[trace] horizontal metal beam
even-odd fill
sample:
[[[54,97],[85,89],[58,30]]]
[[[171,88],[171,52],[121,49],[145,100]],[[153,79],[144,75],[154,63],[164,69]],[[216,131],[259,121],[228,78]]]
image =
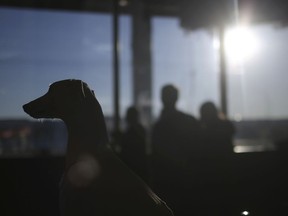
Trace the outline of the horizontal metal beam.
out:
[[[16,0],[0,0],[0,6],[5,7],[28,8],[34,9],[57,10],[67,11],[84,12],[113,13],[113,0],[20,0],[22,1]],[[169,0],[165,1],[159,0],[154,1],[148,0],[143,0],[147,6],[147,8],[151,14],[158,16],[176,16],[178,13],[178,6],[177,1]],[[132,0],[125,0],[122,5],[120,0],[119,13],[124,14],[132,14]]]
[[[230,0],[172,0],[142,0],[151,16],[174,16],[179,17],[182,22],[191,15],[192,19],[191,23],[197,27],[206,27],[207,23],[215,19],[211,16],[214,9],[211,11],[211,7],[225,10],[227,2],[229,3]],[[0,0],[0,6],[6,7],[29,8],[51,10],[61,10],[81,12],[113,13],[113,0]],[[247,18],[251,22],[258,23],[276,21],[288,21],[288,0],[238,0],[240,17]],[[132,0],[121,0],[122,4],[120,4],[119,11],[120,14],[132,14]],[[219,17],[215,17],[216,21]],[[191,25],[191,29],[195,28]]]

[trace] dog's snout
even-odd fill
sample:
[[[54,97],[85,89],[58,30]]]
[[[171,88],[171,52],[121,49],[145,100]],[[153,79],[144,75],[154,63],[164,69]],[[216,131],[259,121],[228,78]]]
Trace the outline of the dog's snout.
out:
[[[25,112],[27,113],[28,109],[28,104],[24,104],[22,107]]]
[[[22,106],[22,107],[25,113],[26,113],[30,115],[29,110],[30,110],[29,107],[29,103],[25,104]]]
[[[30,102],[28,103],[27,103],[22,106],[23,110],[27,113],[29,113],[29,110],[31,110],[31,102]]]
[[[43,96],[26,104],[23,105],[23,110],[32,117],[35,118],[47,118],[51,117],[51,106],[49,102],[49,97],[48,99],[47,95],[43,95]]]
[[[30,115],[32,110],[31,101],[30,103],[24,104],[22,107],[25,112]]]

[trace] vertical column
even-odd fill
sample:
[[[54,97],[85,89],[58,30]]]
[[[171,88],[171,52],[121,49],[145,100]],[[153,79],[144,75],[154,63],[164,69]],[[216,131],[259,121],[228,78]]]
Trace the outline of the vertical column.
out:
[[[148,127],[151,125],[152,107],[151,109],[152,101],[152,91],[151,60],[151,21],[150,16],[146,9],[145,4],[143,0],[131,0],[132,6],[132,14],[133,18],[132,31],[132,36],[133,68],[133,101],[139,110],[141,115],[143,124]]]
[[[219,51],[220,61],[220,91],[221,99],[220,97],[221,105],[221,110],[226,117],[228,115],[227,90],[227,62],[225,47],[225,27],[229,24],[238,25],[239,13],[238,0],[225,0],[221,3],[223,4],[222,13],[222,17],[221,21],[219,25],[219,35],[220,47]]]
[[[119,45],[118,47],[119,39],[119,33],[118,35],[119,30],[119,26],[118,19],[119,15],[118,10],[118,0],[114,0],[113,5],[113,72],[114,96],[114,131],[118,133],[120,125],[119,106],[119,90],[120,92],[119,85]]]
[[[227,84],[226,79],[227,81],[226,64],[225,43],[224,39],[225,35],[225,28],[222,24],[219,29],[219,35],[220,47],[219,51],[220,59],[220,91],[221,99],[220,97],[221,105],[221,111],[225,114],[223,115],[227,115]]]

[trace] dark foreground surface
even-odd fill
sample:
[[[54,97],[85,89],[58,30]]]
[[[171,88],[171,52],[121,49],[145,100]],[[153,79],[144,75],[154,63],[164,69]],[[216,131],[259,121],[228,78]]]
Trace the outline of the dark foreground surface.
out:
[[[191,195],[186,195],[185,199],[191,200],[191,211],[196,213],[190,215],[242,215],[248,215],[243,211],[248,211],[250,215],[271,215],[273,216],[282,215],[288,216],[288,155],[283,152],[268,152],[264,153],[235,154],[229,161],[213,161],[197,159],[191,169],[195,176],[191,182],[190,189],[192,188]],[[37,157],[32,158],[4,158],[0,160],[0,215],[6,216],[15,215],[55,216],[59,215],[58,210],[58,185],[61,175],[64,162],[64,158],[60,157]],[[227,165],[222,166],[223,162]]]

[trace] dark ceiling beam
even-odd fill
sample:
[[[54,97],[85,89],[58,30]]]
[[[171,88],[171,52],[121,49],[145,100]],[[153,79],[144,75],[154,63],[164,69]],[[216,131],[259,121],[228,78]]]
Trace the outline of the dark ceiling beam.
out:
[[[214,22],[223,19],[228,13],[228,18],[224,18],[224,20],[230,19],[229,16],[229,10],[227,13],[227,2],[234,2],[231,0],[142,0],[146,3],[147,11],[151,16],[175,16],[180,18],[183,24],[183,28],[186,25],[191,25],[191,28],[206,27]],[[0,6],[9,7],[55,10],[60,10],[86,12],[112,13],[113,9],[113,0],[0,0]],[[249,19],[248,21],[256,23],[263,22],[284,21],[286,22],[288,14],[288,0],[238,0],[240,19]],[[119,13],[124,14],[131,14],[132,10],[131,5],[131,0],[126,0],[127,5],[119,7]]]
[[[260,23],[267,22],[282,21],[286,22],[288,17],[288,1],[286,0],[239,0],[239,8],[240,20],[245,21],[243,22]]]
[[[53,10],[71,11],[78,12],[88,12],[109,13],[113,13],[113,0],[19,0],[0,0],[0,6],[4,7],[23,8]],[[142,0],[146,3],[149,13],[158,16],[175,16],[180,13],[178,13],[178,6],[177,1],[173,0],[166,0],[168,1],[158,0],[153,1],[151,0]],[[127,5],[123,5],[119,7],[119,12],[123,14],[132,14],[131,4],[130,2],[134,0],[126,0]]]
[[[81,1],[79,0],[20,0],[22,1],[16,0],[0,0],[0,6],[6,7],[21,8],[34,9],[55,10],[67,11],[84,12],[107,12],[112,13],[113,9],[113,1],[111,0],[102,1],[92,0]]]

